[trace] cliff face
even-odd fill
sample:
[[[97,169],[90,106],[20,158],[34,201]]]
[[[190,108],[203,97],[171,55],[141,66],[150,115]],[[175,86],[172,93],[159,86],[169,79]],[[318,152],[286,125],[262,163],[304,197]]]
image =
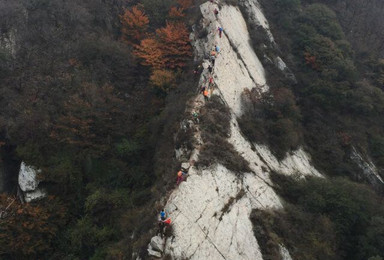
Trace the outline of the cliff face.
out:
[[[282,208],[282,202],[275,192],[269,177],[270,171],[277,171],[288,175],[295,174],[302,176],[309,175],[322,176],[311,164],[309,156],[301,149],[290,154],[282,161],[278,161],[267,147],[249,143],[243,136],[239,128],[236,118],[243,114],[241,95],[245,89],[255,89],[261,93],[268,91],[268,87],[263,66],[250,44],[250,38],[245,20],[241,12],[237,7],[221,4],[219,15],[215,17],[213,10],[219,7],[215,4],[208,2],[201,5],[200,9],[203,16],[200,26],[208,32],[208,36],[199,39],[193,33],[191,37],[195,50],[195,57],[199,60],[204,59],[203,66],[207,67],[209,63],[207,57],[214,46],[218,45],[221,49],[216,59],[213,76],[217,88],[213,90],[212,95],[218,95],[231,110],[231,132],[228,142],[232,144],[236,150],[249,164],[251,171],[239,174],[231,171],[222,165],[216,164],[206,168],[190,167],[188,180],[183,182],[172,193],[165,208],[173,222],[173,236],[167,239],[164,253],[172,256],[173,259],[262,259],[258,243],[253,233],[253,228],[249,217],[252,210],[256,208]],[[255,23],[264,28],[269,36],[269,41],[273,43],[273,37],[268,28],[268,24],[255,0],[242,2],[247,6],[248,15]],[[195,106],[189,109],[198,110],[205,104],[201,95],[192,102]],[[197,145],[188,161],[198,161],[199,145]],[[201,76],[200,84],[210,76],[205,68]],[[286,259],[290,259],[289,253],[283,246],[281,251]],[[224,33],[220,39],[217,29],[220,25],[224,29]],[[280,59],[280,67],[285,70],[285,65],[281,67],[284,62]],[[202,142],[196,133],[198,142]]]

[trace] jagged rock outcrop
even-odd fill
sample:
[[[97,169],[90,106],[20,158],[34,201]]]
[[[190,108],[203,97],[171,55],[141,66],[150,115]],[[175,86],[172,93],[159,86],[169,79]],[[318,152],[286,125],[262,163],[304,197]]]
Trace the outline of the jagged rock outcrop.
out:
[[[10,55],[14,56],[16,52],[16,34],[15,30],[10,30],[9,32],[4,34],[0,34],[0,49],[4,50],[10,54]]]
[[[152,248],[156,251],[161,252],[163,252],[164,248],[164,241],[161,237],[157,236],[156,236],[152,238],[150,244]]]
[[[353,162],[357,164],[357,166],[361,169],[362,177],[372,185],[377,188],[379,189],[383,189],[384,182],[377,168],[371,160],[370,158],[363,158],[363,156],[359,153],[355,147],[352,147],[352,151],[350,157]]]
[[[292,260],[292,258],[288,250],[282,245],[279,246],[281,258],[283,260]]]
[[[221,5],[218,17],[214,15],[213,10],[219,7],[215,4],[208,2],[201,5],[200,9],[203,16],[200,27],[209,32],[206,38],[200,39],[192,33],[191,37],[195,50],[195,58],[200,59],[205,59],[215,45],[219,45],[221,50],[216,59],[213,77],[217,88],[213,90],[212,95],[219,95],[231,112],[231,132],[228,141],[243,158],[249,162],[250,172],[242,173],[234,173],[218,163],[207,168],[197,168],[191,163],[188,180],[175,189],[170,196],[166,206],[166,210],[173,221],[173,236],[167,239],[164,252],[174,259],[263,259],[258,243],[253,233],[253,227],[249,217],[253,209],[282,208],[282,202],[275,192],[269,176],[271,171],[275,171],[287,174],[322,176],[311,164],[309,156],[301,149],[287,155],[285,159],[281,161],[277,160],[267,147],[249,143],[243,136],[237,122],[236,118],[242,115],[243,111],[241,96],[245,89],[255,89],[262,93],[269,90],[267,83],[263,66],[252,48],[246,23],[241,12],[236,6]],[[243,4],[248,1],[248,16],[265,28],[269,31],[268,25],[256,0],[243,0]],[[184,158],[186,154],[190,155],[190,162],[198,161],[199,145],[191,152],[177,151],[179,158]],[[192,110],[197,110],[205,104],[200,95],[194,100]],[[283,259],[291,259],[288,250],[284,247],[281,251]],[[218,26],[224,27],[224,33],[221,39],[217,33]],[[199,83],[203,83],[208,76],[206,69],[202,75]],[[198,144],[202,144],[198,132],[195,136]],[[204,60],[203,67],[208,67],[208,61]],[[271,33],[269,40],[274,41]]]
[[[40,171],[35,169],[31,166],[26,165],[24,162],[22,162],[20,168],[18,179],[18,183],[20,188],[23,193],[24,199],[27,202],[31,202],[31,201],[40,199],[46,196],[46,192],[42,189],[38,187],[40,182],[37,175]]]

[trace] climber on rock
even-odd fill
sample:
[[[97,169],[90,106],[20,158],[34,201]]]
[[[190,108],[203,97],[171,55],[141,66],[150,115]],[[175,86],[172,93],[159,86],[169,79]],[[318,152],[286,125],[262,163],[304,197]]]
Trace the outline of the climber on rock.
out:
[[[222,27],[218,27],[219,36],[221,39],[222,35],[223,29]]]
[[[203,84],[201,87],[201,91],[200,89],[201,93],[205,93],[204,92],[206,88]]]
[[[216,57],[215,56],[211,56],[210,59],[213,67],[215,65],[215,61]]]
[[[210,77],[209,80],[209,84],[212,85],[213,83],[213,77]]]
[[[215,50],[218,54],[220,51],[220,47],[216,45],[215,46]]]
[[[183,180],[183,175],[181,169],[177,174],[177,183],[175,184],[179,185]]]
[[[209,99],[209,91],[206,89],[203,93],[205,101],[208,101]]]
[[[218,9],[216,8],[215,7],[214,12],[216,19],[219,13]]]
[[[213,69],[211,65],[209,65],[208,68],[209,73],[212,73]]]
[[[160,212],[160,220],[163,221],[166,219],[166,214],[164,209],[163,208]]]
[[[164,228],[166,224],[162,221],[159,221],[158,224],[159,228],[158,233],[159,233],[161,238],[163,238],[164,232]]]

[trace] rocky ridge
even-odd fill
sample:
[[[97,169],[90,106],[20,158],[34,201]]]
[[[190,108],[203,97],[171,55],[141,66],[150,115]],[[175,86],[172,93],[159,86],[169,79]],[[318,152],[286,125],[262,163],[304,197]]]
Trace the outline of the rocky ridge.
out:
[[[287,155],[285,159],[280,161],[275,158],[268,147],[248,142],[242,134],[236,118],[243,114],[241,95],[245,89],[257,89],[260,93],[267,92],[269,88],[266,81],[264,69],[259,59],[252,48],[246,22],[238,7],[222,4],[218,5],[210,2],[201,5],[200,9],[203,17],[200,26],[209,33],[207,37],[199,39],[193,32],[191,38],[195,51],[195,58],[202,61],[205,69],[200,78],[200,85],[204,83],[209,76],[207,69],[209,62],[207,57],[214,46],[219,45],[221,50],[216,59],[213,75],[216,87],[210,95],[218,95],[231,110],[231,134],[228,141],[249,164],[251,171],[239,174],[231,171],[222,165],[216,164],[206,168],[198,168],[193,165],[189,168],[189,176],[187,181],[181,183],[171,194],[165,208],[172,221],[173,235],[165,241],[165,249],[151,255],[152,246],[148,249],[150,255],[159,257],[159,252],[177,259],[262,259],[261,251],[253,232],[253,228],[249,217],[253,209],[279,208],[283,206],[281,201],[275,192],[269,176],[271,171],[275,171],[290,175],[295,173],[299,176],[322,176],[311,164],[309,156],[301,149]],[[249,10],[248,17],[252,17],[253,21],[263,27],[268,33],[270,42],[274,41],[266,20],[257,2],[253,0],[243,1],[248,4]],[[199,135],[198,124],[189,121],[189,125],[197,129],[195,136],[197,144],[189,159],[189,163],[198,161],[199,148],[202,141]],[[204,104],[203,96],[199,95],[193,101],[189,110],[198,111]],[[288,250],[281,245],[282,256],[286,259],[291,259]],[[217,32],[219,26],[225,29],[221,39]],[[278,64],[283,69],[287,69],[281,58]],[[221,10],[216,18],[213,12],[216,7]],[[183,150],[176,151],[179,158],[183,158]]]

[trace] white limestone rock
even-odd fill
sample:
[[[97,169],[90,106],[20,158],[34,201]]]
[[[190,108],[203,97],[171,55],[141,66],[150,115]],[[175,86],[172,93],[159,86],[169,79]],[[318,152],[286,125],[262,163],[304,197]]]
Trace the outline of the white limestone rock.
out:
[[[355,147],[352,147],[352,151],[350,156],[351,160],[355,162],[362,171],[364,178],[368,180],[372,185],[380,186],[384,184],[384,182],[381,176],[380,176],[377,168],[371,160],[372,159],[368,158],[364,159],[362,155],[359,153]]]
[[[173,222],[173,234],[176,239],[167,239],[165,252],[170,252],[175,259],[185,258],[192,259],[262,259],[259,251],[257,242],[253,234],[252,224],[249,218],[252,209],[251,205],[275,207],[279,200],[275,194],[266,194],[269,190],[265,188],[265,184],[252,174],[244,174],[244,180],[240,179],[233,173],[220,164],[199,173],[192,167],[188,181],[181,184],[176,192],[172,193],[167,205],[166,209]],[[264,189],[243,192],[250,187],[261,185],[264,185]],[[223,211],[227,208],[227,212]]]
[[[158,236],[154,236],[156,237],[152,237],[150,244],[153,250],[161,252],[163,252],[164,248],[164,242],[162,238]]]
[[[279,245],[279,249],[282,260],[292,260],[292,258],[287,248],[282,245]]]
[[[199,6],[203,16],[202,23],[209,33],[207,38],[201,39],[191,36],[197,58],[204,58],[215,44],[219,45],[221,50],[215,62],[214,79],[217,87],[212,94],[220,96],[231,111],[231,133],[228,139],[235,149],[249,164],[251,171],[246,173],[234,173],[222,165],[212,165],[205,169],[190,167],[188,180],[180,184],[171,194],[165,208],[172,220],[173,236],[166,241],[164,252],[174,259],[188,259],[192,260],[211,259],[262,260],[262,256],[256,239],[253,233],[253,228],[250,216],[253,209],[277,209],[282,207],[282,203],[273,188],[273,184],[270,179],[270,171],[276,171],[290,175],[297,174],[301,176],[322,176],[311,164],[309,156],[301,149],[287,155],[283,162],[276,159],[267,147],[249,143],[242,135],[236,118],[242,115],[241,95],[245,89],[257,88],[261,93],[268,90],[264,69],[249,43],[250,39],[243,16],[237,7],[223,5],[217,18],[212,14],[217,5],[208,2]],[[198,161],[199,146],[195,146],[188,161]],[[225,29],[222,38],[217,35],[217,26],[221,26]],[[205,103],[198,102],[196,97],[194,110]],[[204,81],[205,71],[200,78],[200,84]],[[208,61],[203,61],[203,68],[207,67]],[[196,139],[202,141],[197,131]],[[256,14],[261,10],[253,10]],[[252,8],[256,8],[255,3]]]
[[[20,167],[18,179],[19,186],[23,194],[25,202],[29,202],[41,199],[45,197],[47,195],[45,190],[38,187],[40,182],[39,178],[38,180],[38,175],[41,171],[31,166],[26,165],[23,161]]]
[[[40,171],[41,170],[37,170],[32,167],[27,165],[23,162],[22,162],[20,167],[18,179],[19,184],[20,188],[23,192],[28,192],[36,190],[38,186],[40,181],[38,180],[37,175]]]
[[[255,53],[250,43],[250,37],[248,32],[246,23],[240,11],[237,7],[229,6],[222,6],[217,21],[213,13],[214,8],[218,8],[215,4],[205,3],[200,8],[205,20],[210,21],[207,25],[208,34],[207,39],[199,39],[192,43],[200,53],[196,56],[203,58],[213,49],[216,43],[221,49],[216,59],[214,71],[214,80],[217,86],[219,86],[218,92],[223,96],[228,105],[237,116],[242,115],[241,95],[245,89],[257,88],[261,92],[267,91],[268,87],[266,84],[265,71],[259,59]],[[218,36],[217,29],[220,25],[224,30],[222,38]]]
[[[258,1],[256,0],[240,0],[239,2],[245,12],[246,12],[249,19],[250,26],[256,27],[260,26],[264,29],[268,36],[270,43],[275,44],[274,39],[269,27],[269,24],[261,9],[261,7]]]
[[[284,72],[287,68],[287,66],[283,60],[279,57],[277,57],[276,60],[276,65],[278,68],[280,70]]]
[[[39,188],[33,191],[25,192],[24,193],[24,200],[27,202],[29,202],[42,199],[42,198],[46,197],[47,194],[45,190]]]
[[[186,170],[188,170],[190,167],[190,163],[184,162],[186,163],[182,163],[181,165],[181,169],[182,168]]]
[[[147,249],[148,255],[151,256],[158,258],[161,258],[162,256],[162,254],[160,252],[149,249]]]

